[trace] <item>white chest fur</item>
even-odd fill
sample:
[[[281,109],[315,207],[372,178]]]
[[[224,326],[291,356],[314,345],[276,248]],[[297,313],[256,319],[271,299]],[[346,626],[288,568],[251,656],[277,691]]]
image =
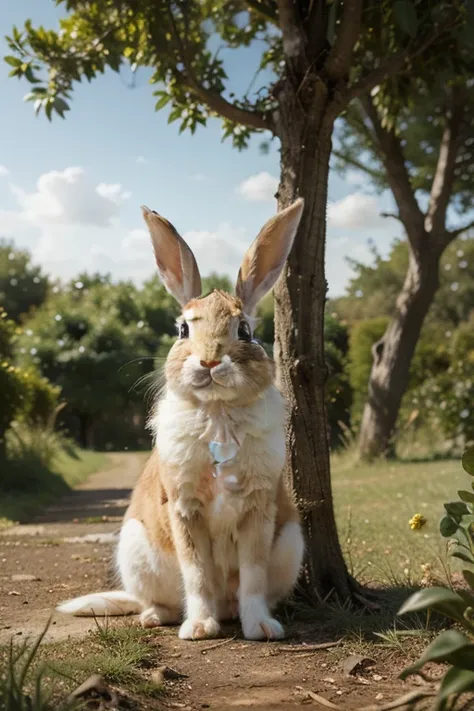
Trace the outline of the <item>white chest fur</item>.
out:
[[[283,398],[273,385],[261,399],[247,406],[237,408],[227,404],[223,405],[223,416],[228,416],[240,445],[232,467],[232,472],[238,476],[242,486],[242,496],[229,496],[229,503],[238,508],[238,500],[257,489],[271,487],[273,481],[277,480],[283,466],[285,457],[284,424],[285,415]],[[168,391],[160,403],[157,411],[151,422],[161,461],[172,466],[176,477],[176,484],[191,496],[198,485],[203,469],[210,466],[211,460],[209,444],[214,435],[209,427],[209,413],[204,406],[197,407]]]

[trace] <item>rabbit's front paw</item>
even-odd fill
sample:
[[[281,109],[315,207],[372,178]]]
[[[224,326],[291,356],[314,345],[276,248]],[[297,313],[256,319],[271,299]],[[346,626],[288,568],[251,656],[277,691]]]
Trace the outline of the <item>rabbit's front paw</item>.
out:
[[[179,632],[179,638],[187,640],[196,640],[216,637],[219,633],[220,629],[219,624],[213,617],[209,617],[202,620],[196,620],[186,619],[181,626]]]

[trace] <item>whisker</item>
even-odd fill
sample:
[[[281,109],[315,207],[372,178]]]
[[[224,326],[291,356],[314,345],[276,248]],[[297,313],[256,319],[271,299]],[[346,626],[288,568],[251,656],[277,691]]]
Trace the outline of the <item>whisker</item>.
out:
[[[121,366],[118,370],[120,373],[122,369],[133,363],[146,360],[155,360],[155,356],[142,356],[131,360]]]

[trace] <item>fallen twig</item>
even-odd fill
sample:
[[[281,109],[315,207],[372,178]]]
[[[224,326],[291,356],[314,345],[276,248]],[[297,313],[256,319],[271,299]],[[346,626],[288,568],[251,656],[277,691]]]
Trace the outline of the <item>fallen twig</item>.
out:
[[[201,649],[201,654],[203,654],[235,640],[236,636],[231,637],[233,638],[229,638],[213,644]]]
[[[306,691],[307,696],[321,705],[331,709],[334,709],[339,710],[340,707],[337,706],[328,700],[312,691]]]
[[[358,711],[391,711],[422,699],[436,696],[436,690],[414,690],[395,700],[381,706],[377,705],[371,705],[358,709]]]
[[[315,651],[327,649],[339,646],[343,643],[343,637],[338,640],[333,642],[328,642],[324,643],[307,645],[303,644],[299,645],[283,645],[278,647],[278,652],[315,652]]]

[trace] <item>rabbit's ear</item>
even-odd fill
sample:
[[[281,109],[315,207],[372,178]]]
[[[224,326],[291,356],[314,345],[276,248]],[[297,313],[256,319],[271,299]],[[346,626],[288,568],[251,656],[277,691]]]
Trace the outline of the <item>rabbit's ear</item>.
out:
[[[236,288],[237,295],[243,302],[245,311],[251,315],[260,299],[273,287],[279,276],[290,253],[304,207],[304,199],[299,199],[290,206],[280,212],[266,223],[245,255],[238,276]]]
[[[150,233],[160,277],[167,291],[183,306],[192,299],[201,295],[201,279],[194,255],[189,247],[170,222],[145,206],[142,206],[143,215]]]

